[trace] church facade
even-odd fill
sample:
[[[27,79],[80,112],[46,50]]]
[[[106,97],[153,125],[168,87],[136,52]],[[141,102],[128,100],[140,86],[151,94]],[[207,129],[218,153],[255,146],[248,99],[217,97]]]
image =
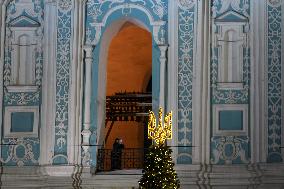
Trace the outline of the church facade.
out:
[[[0,27],[1,31],[0,46],[0,82],[1,164],[1,186],[5,188],[137,188],[141,170],[134,170],[135,174],[97,174],[98,150],[104,148],[106,133],[106,104],[109,58],[112,41],[127,23],[148,32],[151,40],[151,67],[150,71],[151,85],[152,109],[157,112],[160,106],[166,111],[173,111],[173,139],[166,142],[172,148],[175,167],[183,188],[271,188],[279,189],[284,188],[284,66],[284,0],[0,0]],[[139,72],[124,67],[124,72]]]

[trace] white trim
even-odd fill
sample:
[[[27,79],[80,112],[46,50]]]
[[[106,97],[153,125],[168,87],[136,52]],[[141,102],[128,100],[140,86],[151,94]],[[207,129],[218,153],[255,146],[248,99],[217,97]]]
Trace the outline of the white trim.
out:
[[[22,85],[34,85],[36,81],[35,66],[36,68],[36,59],[35,55],[36,51],[36,48],[40,48],[41,44],[40,40],[41,36],[36,36],[36,34],[40,26],[38,27],[20,27],[8,26],[11,32],[11,38],[10,45],[12,45],[11,56],[11,73],[10,84],[15,85],[19,84]],[[26,53],[23,55],[20,50],[21,47],[18,46],[20,42],[21,37],[25,36],[29,39],[28,43],[23,45],[32,45],[24,47],[27,51],[28,55]],[[28,65],[27,62],[23,62],[20,60],[24,60],[28,61]],[[26,69],[30,70],[28,73]]]
[[[77,114],[75,114],[76,102],[76,90],[77,86],[76,85],[77,75],[76,71],[78,62],[77,60],[78,52],[80,52],[81,48],[78,48],[78,40],[81,36],[78,35],[78,31],[81,27],[78,26],[78,14],[79,16],[78,4],[82,1],[76,1],[73,0],[72,5],[73,7],[71,11],[71,29],[72,27],[71,35],[71,39],[70,44],[73,44],[71,45],[70,54],[70,73],[69,84],[70,88],[68,104],[68,120],[67,143],[67,153],[68,161],[69,163],[73,163],[75,159],[75,147],[78,147],[79,143],[75,145],[75,140],[77,141],[75,137],[75,132],[76,126],[78,127],[75,122],[75,121]]]
[[[13,138],[32,137],[38,137],[39,118],[39,107],[37,106],[7,106],[9,107],[5,107],[4,122],[4,138],[9,138],[13,137]],[[12,113],[20,113],[22,112],[30,112],[34,114],[33,127],[33,131],[29,132],[11,132],[12,127],[12,123],[11,117]]]
[[[159,26],[157,25],[161,26],[165,24],[167,22],[163,21],[155,21],[154,17],[153,17],[149,11],[142,6],[134,4],[131,4],[129,8],[136,9],[140,10],[146,14],[149,19],[150,25],[155,26]],[[125,5],[119,5],[112,8],[111,8],[103,18],[101,23],[99,24],[103,27],[105,26],[108,18],[112,13],[120,9],[125,9]],[[98,23],[95,23],[91,24],[91,26],[96,26],[97,24]]]
[[[228,104],[224,105],[216,104],[217,105],[213,105],[213,128],[213,136],[249,136],[248,127],[248,105],[246,104]],[[243,128],[240,130],[221,130],[219,127],[219,112],[222,111],[232,111],[230,110],[235,110],[242,111],[243,113],[243,121],[242,119],[243,124]]]
[[[56,105],[55,107],[56,99],[56,62],[57,26],[57,3],[52,1],[47,1],[45,4],[44,35],[44,47],[44,54],[42,90],[42,96],[41,117],[40,140],[40,158],[39,162],[42,165],[52,164],[52,158],[54,154],[55,136],[54,125],[55,127],[55,123]]]
[[[236,24],[240,23],[239,22],[244,22],[242,21],[240,20],[245,20],[247,21],[243,21],[246,22],[248,21],[248,18],[240,14],[239,13],[232,10],[231,10],[229,11],[228,11],[215,18],[216,21],[215,22],[216,25],[216,22],[222,22],[224,18],[225,19],[228,15],[232,15],[238,17],[239,21],[238,20]]]
[[[177,30],[178,26],[178,7],[176,2],[174,1],[169,1],[169,12],[168,17],[169,27],[168,36],[169,42],[168,57],[168,79],[167,106],[167,110],[172,110],[173,112],[173,117],[172,121],[173,127],[173,139],[168,141],[171,146],[177,146],[178,144],[178,34]],[[178,150],[177,148],[172,148],[173,152],[172,154],[174,158],[173,159],[176,163]]]
[[[224,89],[232,89],[239,90],[244,89],[244,83],[242,82],[217,82],[217,88],[221,90]]]
[[[17,31],[36,31],[39,27],[40,26],[35,27],[31,27],[27,26],[28,27],[21,27],[15,26],[11,25],[13,26],[8,26],[9,29],[14,32]],[[17,41],[13,42],[16,43],[17,43]]]
[[[284,144],[284,1],[282,0],[281,8],[282,12],[281,10],[282,18],[282,25],[281,29],[282,33],[281,43],[282,45],[282,49],[281,54],[282,54],[281,58],[282,64],[281,62],[282,70],[282,75],[281,73],[282,79],[282,84],[281,88],[282,92],[282,117],[281,122],[282,120],[282,125],[281,129],[282,131],[282,135],[281,139],[282,137],[281,145],[283,148]],[[284,150],[282,147],[282,157],[284,163]]]
[[[211,49],[211,42],[212,36],[211,29],[211,2],[209,1],[205,1],[201,5],[203,10],[204,16],[202,15],[204,21],[203,24],[204,29],[205,27],[203,34],[204,41],[203,42],[203,47],[202,49],[204,53],[203,55],[202,66],[203,66],[202,71],[202,90],[201,105],[202,105],[200,113],[201,125],[201,130],[202,128],[200,139],[201,137],[201,145],[197,147],[201,148],[200,149],[200,157],[201,155],[200,162],[203,164],[210,164],[210,158],[211,130],[211,103],[210,88],[211,90],[210,83],[211,80],[210,75],[210,65],[211,59],[210,55]]]
[[[0,15],[1,13],[0,22],[0,26],[1,36],[0,43],[1,41],[0,48],[0,80],[3,81],[3,76],[4,60],[5,52],[4,54],[5,44],[5,33],[6,24],[5,26],[6,11],[6,7],[8,3],[11,0],[0,1],[1,6]],[[4,98],[3,89],[3,82],[0,82],[0,125],[3,125],[3,96]],[[2,129],[0,129],[0,136],[2,136]],[[1,151],[1,147],[0,145],[0,149]],[[0,153],[0,157],[2,156]]]
[[[22,15],[20,16],[16,18],[15,18],[8,23],[8,27],[11,28],[17,28],[21,30],[31,30],[31,28],[35,27],[37,27],[35,28],[40,27],[40,23],[34,20],[29,17],[27,17],[26,15]],[[16,26],[19,22],[23,21],[29,22],[28,24],[24,24],[27,26],[23,27]]]
[[[168,45],[159,45],[160,55],[159,62],[160,60],[160,68],[159,73],[160,71],[159,84],[160,91],[159,94],[159,107],[160,107],[165,110],[165,97],[166,93],[165,89],[166,73],[167,56],[166,54],[168,49]]]
[[[262,77],[263,81],[263,99],[264,109],[261,120],[263,124],[262,125],[263,131],[262,138],[263,136],[264,145],[263,143],[264,149],[264,151],[261,158],[262,162],[266,162],[268,157],[268,127],[267,129],[268,123],[268,89],[267,91],[268,85],[268,34],[267,36],[268,30],[268,19],[267,4],[267,0],[264,0],[265,7],[264,8],[264,36],[265,40],[264,45],[264,51],[263,56],[264,60],[263,69],[262,73],[263,73]]]
[[[218,22],[214,20],[214,25],[218,28],[218,32],[214,32],[214,46],[219,49],[218,52],[218,61],[219,59],[218,68],[218,79],[217,79],[219,83],[218,86],[222,88],[232,88],[236,87],[238,89],[242,86],[240,82],[243,82],[243,62],[244,52],[243,48],[247,46],[247,41],[248,35],[247,31],[244,30],[244,28],[247,23],[248,22],[232,22],[230,21]],[[236,60],[237,66],[236,70],[233,70],[233,62],[229,62],[225,59],[224,58],[224,48],[229,48],[225,46],[225,39],[227,31],[228,31],[232,30],[236,32],[237,36],[236,35],[237,39],[236,45],[238,45],[238,52],[237,50],[238,55]],[[236,81],[233,77],[234,73],[238,76]],[[228,74],[226,79],[224,79],[224,73]],[[232,56],[231,54],[230,58],[234,58]],[[227,82],[226,84],[224,83]]]
[[[260,120],[262,116],[263,106],[262,94],[265,94],[262,92],[263,88],[263,80],[260,78],[264,75],[261,70],[265,63],[264,64],[265,59],[260,56],[264,56],[263,55],[265,39],[264,32],[264,26],[265,22],[263,22],[264,14],[263,8],[264,2],[261,3],[253,1],[251,5],[251,17],[250,21],[251,29],[250,34],[251,60],[251,77],[250,100],[250,113],[249,111],[250,119],[250,125],[251,151],[251,163],[260,162],[261,156],[262,151],[266,151],[263,148],[263,142],[262,135],[264,126],[262,121]]]
[[[200,146],[201,122],[201,109],[200,104],[202,100],[201,98],[202,96],[202,90],[200,86],[202,85],[202,69],[203,51],[201,50],[203,46],[202,42],[203,40],[203,33],[201,32],[196,32],[199,31],[203,31],[203,17],[202,6],[196,1],[194,4],[195,7],[194,12],[194,34],[193,57],[193,70],[192,93],[192,146]],[[193,164],[201,162],[200,161],[200,149],[199,147],[196,147],[192,148],[192,162]]]
[[[85,81],[84,106],[84,112],[83,129],[81,133],[82,137],[82,146],[84,157],[83,155],[82,160],[83,166],[89,166],[90,164],[90,153],[89,149],[91,132],[90,130],[91,126],[91,102],[92,86],[91,81],[92,83],[92,74],[93,54],[93,47],[91,46],[84,46],[85,56]]]
[[[137,4],[126,4],[122,5],[119,5],[112,8],[105,14],[102,20],[102,22],[97,22],[91,23],[91,26],[95,27],[96,32],[95,37],[95,38],[92,42],[88,41],[86,45],[92,45],[94,46],[98,44],[101,38],[102,32],[102,27],[105,27],[108,17],[114,12],[121,9],[123,11],[127,5],[126,9],[127,7],[129,9],[136,9],[140,10],[146,14],[149,20],[151,26],[153,26],[153,32],[151,33],[156,44],[160,45],[164,43],[163,39],[160,40],[159,37],[159,33],[161,26],[165,25],[167,23],[166,22],[162,20],[156,21],[152,15],[149,10],[142,6]],[[128,16],[124,16],[125,19]]]
[[[46,175],[54,177],[62,177],[60,178],[68,177],[68,178],[72,177],[72,174],[74,174],[74,165],[68,165],[64,164],[66,165],[54,166],[48,166],[50,165],[43,167],[43,168],[45,172]],[[65,156],[61,155],[62,156],[64,157],[62,158],[66,158]],[[60,156],[60,155],[61,154],[57,155]]]
[[[35,92],[39,91],[39,86],[30,86],[24,85],[26,86],[8,86],[6,87],[8,92],[10,93],[11,92]]]
[[[204,42],[205,47],[203,48],[207,49],[207,59],[204,60],[204,65],[206,65],[207,69],[204,68],[205,74],[204,72],[204,77],[208,79],[204,82],[204,88],[205,90],[203,92],[205,96],[204,97],[205,105],[203,106],[204,110],[204,114],[202,111],[202,115],[207,115],[205,119],[203,118],[202,120],[206,120],[203,126],[206,134],[204,137],[205,143],[204,141],[205,147],[205,158],[204,163],[209,164],[210,164],[211,152],[210,153],[211,147],[211,119],[211,98],[210,94],[211,92],[211,88],[210,84],[211,80],[210,64],[211,60],[211,49],[210,45],[212,40],[211,24],[213,24],[209,21],[213,20],[211,18],[211,1],[207,1],[207,5],[206,3],[205,6],[206,10],[205,11],[208,15],[208,19],[204,19],[207,21],[204,25],[208,27],[206,31],[205,36],[208,36],[208,40]]]
[[[81,52],[81,56],[80,54],[79,61],[80,63],[77,70],[78,75],[77,84],[78,87],[77,92],[77,96],[78,106],[76,109],[78,116],[76,121],[78,125],[77,129],[78,139],[79,140],[78,143],[81,144],[82,136],[81,137],[81,132],[83,129],[82,123],[83,119],[83,105],[84,85],[84,52],[83,45],[85,41],[85,23],[86,5],[86,1],[83,1],[82,8],[82,14],[80,19],[82,26],[81,35],[82,33],[82,38],[80,42]],[[77,152],[78,154],[76,162],[80,163],[81,161],[81,154],[82,148],[80,147],[78,147]]]
[[[82,47],[84,35],[84,22],[85,2],[79,1],[80,2],[75,1],[75,8],[78,13],[78,17],[79,18],[75,17],[74,25],[76,23],[77,26],[83,26],[81,27],[73,27],[76,28],[74,36],[77,36],[76,41],[74,38],[73,47],[73,52],[72,71],[72,75],[70,83],[71,89],[70,98],[69,105],[70,103],[69,110],[70,114],[72,118],[69,117],[69,125],[71,126],[68,131],[68,135],[73,138],[72,144],[68,146],[68,155],[70,163],[79,164],[81,163],[81,146],[80,148],[81,140],[81,136],[82,124],[80,120],[82,116],[82,111],[80,110],[83,100],[82,102],[81,98],[83,94],[79,92],[81,92],[83,87],[82,78],[83,72],[82,74],[83,58],[83,49]]]
[[[0,2],[1,6],[0,8],[1,8],[0,12],[1,16],[0,26],[1,31],[0,31],[1,36],[0,43],[1,41],[0,56],[0,77],[1,81],[3,81],[3,74],[4,60],[4,56],[5,38],[5,30],[6,26],[5,22],[6,14],[6,10],[7,0],[6,1],[2,1]],[[3,83],[4,82],[0,82],[0,125],[2,125],[3,106],[3,95],[4,97],[3,90]],[[2,129],[0,129],[0,136],[2,136]],[[1,151],[1,147],[0,145],[0,149]]]

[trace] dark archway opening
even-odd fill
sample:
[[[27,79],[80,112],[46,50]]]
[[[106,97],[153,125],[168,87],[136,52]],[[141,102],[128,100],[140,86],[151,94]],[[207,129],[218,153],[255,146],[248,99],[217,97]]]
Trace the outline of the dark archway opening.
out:
[[[121,159],[121,169],[138,168],[138,169],[142,168],[144,160],[144,148],[149,146],[150,142],[146,139],[147,133],[147,129],[148,111],[152,109],[152,80],[151,76],[152,70],[152,38],[151,33],[140,27],[130,22],[126,22],[122,26],[120,30],[112,40],[108,52],[106,79],[106,111],[104,148],[98,151],[98,171],[106,171],[111,170],[111,157],[113,153],[113,145],[116,138],[122,139],[124,144],[124,151],[120,157]]]

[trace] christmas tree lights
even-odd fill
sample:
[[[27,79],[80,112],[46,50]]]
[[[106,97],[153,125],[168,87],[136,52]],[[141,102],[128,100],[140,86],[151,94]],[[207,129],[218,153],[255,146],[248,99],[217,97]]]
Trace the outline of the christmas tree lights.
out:
[[[148,138],[154,141],[153,145],[150,147],[146,157],[143,171],[143,175],[139,182],[139,189],[176,189],[180,188],[180,183],[178,179],[177,175],[174,169],[174,164],[171,157],[172,150],[168,147],[165,144],[166,139],[172,139],[172,112],[171,112],[165,116],[164,126],[162,120],[162,110],[160,107],[159,112],[159,122],[156,126],[156,118],[154,113],[152,112],[149,113],[148,132]]]

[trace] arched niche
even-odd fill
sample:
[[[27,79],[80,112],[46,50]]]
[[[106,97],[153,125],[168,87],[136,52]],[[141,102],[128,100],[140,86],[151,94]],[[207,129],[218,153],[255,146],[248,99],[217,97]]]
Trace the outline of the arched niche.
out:
[[[112,40],[121,29],[124,25],[126,23],[131,23],[139,27],[144,29],[149,32],[151,32],[147,26],[142,22],[134,18],[123,18],[113,22],[107,27],[102,36],[100,44],[98,65],[97,70],[94,69],[93,71],[97,72],[97,76],[94,74],[93,76],[98,78],[93,78],[97,84],[97,87],[93,90],[97,89],[95,99],[96,105],[95,103],[95,108],[97,108],[96,112],[97,116],[97,120],[95,120],[95,124],[97,125],[97,142],[99,145],[103,145],[104,138],[104,134],[105,120],[105,111],[106,85],[107,79],[106,75],[107,65],[108,51]],[[158,76],[158,69],[154,70],[154,68],[152,68],[152,74]],[[154,88],[159,88],[158,83],[155,84],[157,85],[153,84]],[[154,49],[152,53],[153,59],[155,56],[153,53],[155,53],[155,50]],[[132,71],[130,70],[125,70],[128,71]],[[158,98],[158,96],[155,97]],[[153,96],[155,95],[154,93]]]
[[[85,46],[85,70],[84,74],[85,82],[84,88],[83,115],[82,141],[83,147],[82,158],[83,164],[89,165],[90,164],[94,166],[96,163],[96,155],[97,147],[92,148],[88,147],[91,144],[100,147],[102,144],[101,128],[105,127],[104,121],[105,117],[105,102],[106,66],[107,54],[110,42],[115,34],[116,34],[124,23],[130,22],[150,32],[152,36],[152,107],[155,111],[160,106],[164,107],[165,101],[165,78],[166,74],[165,70],[166,58],[166,54],[168,47],[166,43],[166,22],[159,18],[153,16],[152,10],[147,8],[147,6],[132,3],[128,4],[120,4],[111,6],[105,14],[99,18],[95,15],[88,15],[86,19]]]
[[[102,146],[105,139],[105,129],[104,131],[105,123],[105,103],[107,92],[106,93],[107,79],[107,71],[108,57],[110,45],[114,37],[122,30],[125,25],[125,24],[130,23],[143,29],[149,32],[150,32],[148,28],[148,27],[138,20],[131,18],[123,18],[112,23],[105,31],[101,39],[101,42],[99,54],[98,75],[98,79],[97,102],[97,117],[98,115],[97,123],[98,127],[97,128],[98,144]],[[127,71],[131,71],[132,70],[127,70],[127,68],[123,68]]]

